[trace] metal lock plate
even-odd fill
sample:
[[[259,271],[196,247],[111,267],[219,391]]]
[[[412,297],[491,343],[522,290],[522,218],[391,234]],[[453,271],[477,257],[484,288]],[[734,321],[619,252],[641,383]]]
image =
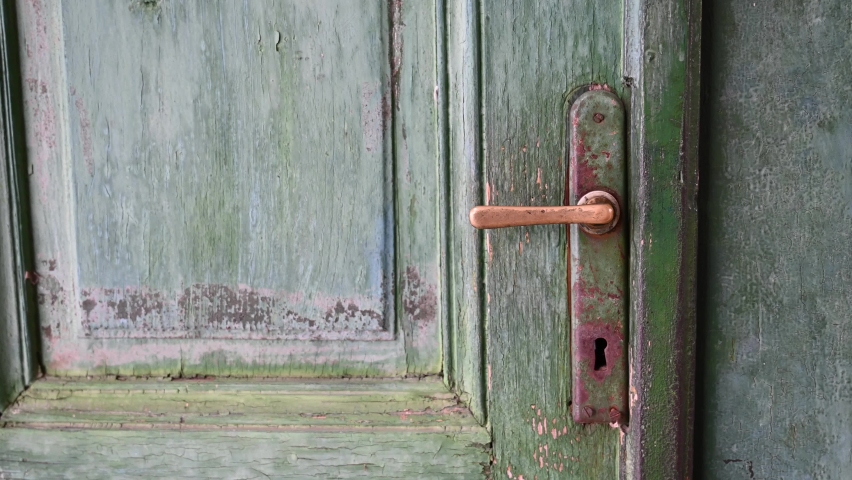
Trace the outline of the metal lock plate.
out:
[[[573,102],[569,114],[570,156],[566,205],[580,205],[597,201],[587,196],[590,192],[604,192],[613,198],[619,212],[610,226],[569,225],[570,245],[570,306],[572,333],[572,414],[575,421],[582,423],[626,423],[628,410],[627,397],[627,344],[626,340],[628,251],[624,201],[626,197],[626,163],[624,129],[625,113],[620,99],[611,92],[599,89],[584,92]]]

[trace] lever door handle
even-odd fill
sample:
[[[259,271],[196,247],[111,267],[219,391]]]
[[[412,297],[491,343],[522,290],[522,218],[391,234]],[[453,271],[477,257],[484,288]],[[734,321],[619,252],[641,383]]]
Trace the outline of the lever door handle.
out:
[[[514,207],[510,206],[476,206],[470,212],[469,217],[471,225],[479,229],[490,229],[523,226],[560,224],[581,224],[591,233],[599,234],[608,232],[618,223],[619,211],[617,202],[613,196],[603,191],[592,191],[581,198],[577,205],[571,206]]]
[[[572,397],[569,403],[574,421],[582,423],[626,423],[628,414],[627,385],[628,360],[626,335],[628,276],[627,222],[620,218],[624,208],[621,203],[626,197],[626,154],[624,136],[625,113],[620,98],[600,86],[592,86],[576,97],[565,120],[570,144],[567,149],[569,157],[566,187],[566,206],[477,206],[470,211],[470,223],[476,228],[487,229],[548,224],[569,224],[569,297],[566,303],[571,317],[571,344]]]

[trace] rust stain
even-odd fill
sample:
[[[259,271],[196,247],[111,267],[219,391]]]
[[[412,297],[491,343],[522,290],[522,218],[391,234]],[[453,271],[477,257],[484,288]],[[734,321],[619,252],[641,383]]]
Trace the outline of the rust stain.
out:
[[[36,297],[40,312],[46,314],[40,317],[41,325],[42,337],[45,349],[49,350],[53,344],[54,340],[62,336],[62,322],[66,317],[64,310],[66,303],[66,294],[60,282],[50,273],[46,273],[40,277],[40,281],[36,287]],[[42,264],[50,262],[41,261]]]
[[[621,405],[616,392],[610,390],[618,387],[618,382],[614,383],[606,381],[616,372],[625,373],[621,367],[624,342],[624,335],[619,325],[600,322],[584,322],[572,333],[572,360],[582,373],[574,379],[573,393],[575,405],[574,413],[576,421],[601,421],[605,419],[612,423],[622,422],[626,420],[626,406]],[[600,338],[605,340],[605,365],[596,365],[596,343]],[[587,388],[587,382],[594,382],[596,390],[604,389],[604,396],[608,392],[609,397],[603,396],[598,391],[593,399]],[[622,406],[625,410],[621,411]]]
[[[586,275],[577,275],[574,280],[572,285],[573,299],[572,306],[575,317],[583,317],[585,313],[599,308],[606,298],[620,304],[623,298],[623,292],[617,288],[615,292],[604,292],[599,285],[586,283]]]
[[[622,346],[624,342],[623,332],[616,326],[606,323],[587,323],[582,324],[575,331],[573,337],[575,348],[573,349],[574,361],[583,363],[588,366],[587,374],[596,381],[601,382],[607,378],[613,373],[613,369],[619,364],[619,360],[622,355]],[[604,338],[608,344],[605,348],[607,361],[607,365],[595,370],[595,339]],[[579,399],[579,403],[583,404],[583,399]]]
[[[612,89],[606,84],[591,84],[588,88],[588,90],[593,91],[597,91],[601,90],[609,92],[612,92]]]
[[[277,299],[273,296],[251,289],[234,289],[225,285],[205,284],[197,284],[185,289],[182,296],[178,300],[178,305],[185,316],[198,312],[201,323],[213,328],[228,330],[238,328],[252,330],[256,330],[264,325],[272,322],[275,314]],[[313,326],[316,322],[297,315],[289,310],[282,312],[284,319]],[[339,303],[334,310],[346,310]],[[325,318],[332,318],[332,312],[328,311]]]
[[[346,298],[317,299],[307,302],[300,296],[278,291],[216,284],[194,284],[178,292],[165,292],[139,287],[85,289],[81,293],[80,306],[84,313],[82,324],[87,336],[98,338],[245,338],[272,339],[289,338],[311,340],[345,338],[349,335],[384,331],[384,316],[380,310],[381,300]],[[432,309],[428,311],[429,299],[427,293],[422,293],[415,316],[419,319],[430,316],[435,319],[437,300],[433,288],[431,292]]]
[[[97,301],[94,300],[90,298],[86,298],[81,304],[82,309],[88,314],[90,314],[94,309],[97,305]]]
[[[587,154],[589,154],[590,147],[585,146],[585,139],[584,132],[577,132],[577,126],[578,118],[574,118],[574,130],[572,136],[572,148],[574,153],[571,157],[570,161],[571,165],[571,177],[579,196],[595,189],[599,183],[597,173],[597,169],[590,164],[586,159]]]
[[[434,322],[437,317],[437,307],[438,303],[435,286],[422,281],[418,269],[409,265],[406,270],[403,280],[402,291],[402,301],[404,311],[407,317],[417,324],[429,324]]]

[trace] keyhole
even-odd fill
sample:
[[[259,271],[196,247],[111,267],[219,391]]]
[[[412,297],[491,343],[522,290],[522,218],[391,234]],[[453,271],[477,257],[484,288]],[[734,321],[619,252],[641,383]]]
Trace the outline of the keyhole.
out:
[[[606,357],[605,350],[607,346],[607,341],[603,338],[599,338],[594,341],[595,347],[595,357],[594,370],[597,371],[601,369],[606,367]]]

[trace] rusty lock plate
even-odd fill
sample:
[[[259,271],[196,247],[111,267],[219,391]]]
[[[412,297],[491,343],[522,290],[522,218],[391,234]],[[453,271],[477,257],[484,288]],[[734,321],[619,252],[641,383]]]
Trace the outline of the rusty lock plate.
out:
[[[568,225],[570,242],[570,275],[569,279],[573,378],[572,413],[574,420],[581,423],[627,423],[627,347],[625,326],[628,313],[626,296],[628,263],[626,215],[615,215],[615,224],[601,227],[574,224]],[[568,119],[570,145],[566,205],[578,205],[597,202],[586,194],[603,191],[611,196],[622,213],[626,196],[625,114],[623,105],[617,96],[605,90],[589,90],[578,96],[571,106]]]

